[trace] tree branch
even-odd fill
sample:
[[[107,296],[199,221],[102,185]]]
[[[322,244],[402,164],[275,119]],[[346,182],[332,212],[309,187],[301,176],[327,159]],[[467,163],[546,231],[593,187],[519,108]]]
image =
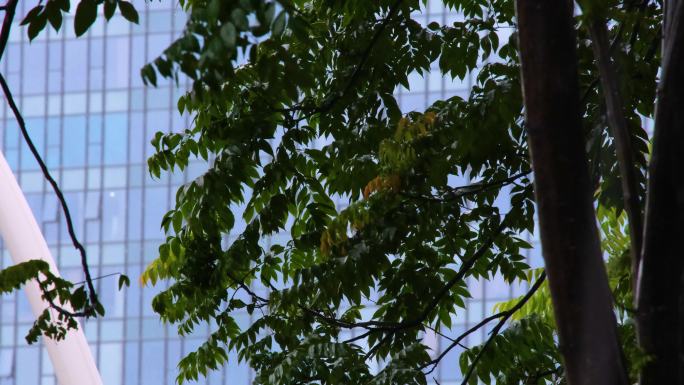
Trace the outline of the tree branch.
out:
[[[397,322],[370,321],[356,322],[348,322],[340,320],[336,318],[327,316],[318,311],[299,305],[302,310],[318,318],[323,321],[336,326],[347,329],[360,328],[364,328],[370,331],[383,331],[392,333],[421,325],[442,299],[458,282],[462,281],[473,266],[490,248],[501,233],[505,229],[507,220],[503,220],[488,240],[476,250],[472,257],[463,263],[458,271],[439,291],[422,311],[419,316],[409,321]],[[356,337],[351,340],[354,341],[362,338]]]
[[[540,288],[546,277],[545,271],[544,271],[529,291],[515,306],[507,311],[503,312],[499,321],[492,331],[489,337],[471,364],[462,381],[462,385],[467,385],[469,380],[472,375],[477,364],[493,340],[499,333],[504,325],[513,314],[523,307],[526,302],[533,296],[536,291]]]
[[[305,111],[310,113],[296,119],[289,117],[290,122],[297,122],[305,120],[315,114],[329,111],[337,101],[345,97],[349,92],[357,81],[374,48],[382,34],[396,13],[403,0],[397,0],[389,9],[388,13],[372,37],[370,42],[361,55],[361,59],[343,89],[327,96],[321,105],[308,108],[302,104],[289,108],[281,109],[276,109],[277,112],[286,113]]]
[[[489,182],[478,182],[462,186],[450,188],[448,192],[442,196],[422,195],[413,195],[400,192],[400,194],[414,199],[418,199],[437,202],[441,202],[479,193],[488,190],[492,188],[501,187],[514,183],[518,179],[530,174],[531,170],[518,173],[506,178]]]
[[[475,366],[480,356],[487,346],[489,342],[500,330],[507,320],[525,304],[536,292],[540,288],[546,277],[545,272],[543,272],[528,292],[510,309],[498,313],[485,318],[452,341],[452,343],[437,357],[431,361],[423,365],[420,369],[422,370],[432,365],[432,367],[426,374],[430,374],[437,366],[442,359],[455,347],[461,345],[461,343],[467,336],[480,329],[491,321],[501,318],[496,327],[493,329],[492,334],[487,342],[476,358],[476,359],[471,366],[471,368]],[[468,383],[467,382],[469,375],[465,378],[464,384]]]
[[[16,8],[19,0],[9,0],[1,9],[5,11],[5,15],[2,26],[0,30],[0,57],[1,59],[6,49],[7,44],[9,37],[11,26],[14,19]]]
[[[608,29],[603,19],[596,16],[590,21],[589,29],[593,42],[594,54],[597,60],[603,94],[605,99],[608,124],[614,137],[622,185],[622,190],[625,209],[629,218],[630,239],[631,243],[632,280],[634,285],[636,278],[642,244],[643,230],[642,210],[639,198],[639,183],[631,141],[631,137],[625,116],[623,99],[620,90],[620,86],[617,78],[608,43]]]
[[[32,154],[36,160],[45,178],[50,184],[54,191],[59,201],[64,213],[68,232],[73,245],[80,253],[82,267],[88,289],[90,302],[86,307],[83,315],[87,316],[91,316],[98,313],[96,309],[101,307],[92,279],[89,268],[85,249],[76,236],[71,215],[66,201],[62,192],[57,183],[50,173],[46,165],[35,146],[27,130],[23,117],[18,108],[4,76],[0,72],[0,86],[9,106],[12,111],[19,126],[21,132]],[[70,315],[75,314],[61,308],[61,313]],[[7,22],[6,17],[2,30],[8,33],[9,29],[5,30],[5,26]],[[0,45],[4,40],[4,35],[0,35]],[[54,302],[49,301],[51,306],[54,307]]]
[[[69,211],[61,191],[52,177],[28,134],[24,120],[13,98],[4,76],[0,73],[0,85],[2,89],[9,106],[15,117],[25,140],[34,157],[39,164],[44,176],[54,189],[65,213],[69,234],[74,245],[78,249],[81,254],[81,261],[91,299],[90,306],[87,306],[83,312],[74,312],[67,310],[56,304],[51,296],[47,295],[44,296],[51,308],[55,309],[61,314],[73,317],[88,316],[93,314],[96,305],[100,305],[94,287],[85,255],[85,250],[74,235],[73,225]],[[6,4],[0,8],[5,14],[0,32],[0,59],[4,55],[7,45],[12,24],[15,14],[18,0],[9,0]]]

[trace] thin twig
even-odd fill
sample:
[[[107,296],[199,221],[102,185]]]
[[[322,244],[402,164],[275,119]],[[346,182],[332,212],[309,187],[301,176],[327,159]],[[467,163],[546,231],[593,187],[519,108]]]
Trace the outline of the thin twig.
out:
[[[313,114],[326,112],[331,109],[338,100],[345,97],[357,81],[373,50],[379,39],[394,16],[403,0],[397,0],[389,9],[388,13],[372,37],[368,45],[361,55],[361,59],[343,89],[333,94],[329,95],[321,105],[310,108],[306,108],[304,105],[300,104],[290,108],[280,109],[276,109],[277,112],[286,113],[303,111],[307,111],[311,114],[302,116],[296,119],[292,118],[288,119],[292,122],[299,122],[307,119]]]
[[[36,160],[45,178],[50,184],[54,191],[59,201],[64,213],[68,232],[73,245],[80,252],[81,262],[89,294],[90,304],[86,308],[86,315],[93,315],[94,310],[100,305],[93,283],[89,268],[85,249],[76,236],[72,219],[67,203],[63,194],[57,183],[51,174],[28,133],[24,119],[17,106],[4,76],[0,72],[0,84],[7,102],[15,117],[19,126],[21,132],[32,154]],[[2,40],[0,37],[0,45]]]
[[[330,324],[343,328],[351,329],[356,328],[363,328],[375,331],[383,331],[393,333],[401,330],[408,329],[421,325],[424,321],[434,309],[456,284],[462,281],[475,263],[487,252],[494,243],[497,237],[502,233],[506,226],[507,216],[501,222],[489,239],[466,261],[462,264],[458,272],[444,285],[421,312],[419,316],[409,321],[397,322],[372,321],[356,322],[348,322],[332,317],[327,316],[316,310],[299,305],[302,310]]]
[[[15,102],[5,79],[0,72],[0,84],[6,99],[20,127],[22,134],[34,157],[38,163],[44,176],[52,186],[59,200],[65,214],[69,235],[74,245],[79,251],[81,255],[81,263],[88,287],[90,302],[90,306],[86,307],[83,312],[71,312],[56,305],[50,297],[46,296],[47,299],[52,308],[65,315],[78,316],[88,316],[92,315],[96,305],[100,305],[90,274],[85,250],[75,235],[73,225],[68,207],[62,193],[39,154],[27,131],[24,119]],[[18,0],[9,0],[1,9],[6,13],[0,31],[0,59],[3,56],[6,49],[13,20],[15,15]]]
[[[401,192],[400,194],[410,198],[437,202],[441,202],[479,193],[497,187],[503,187],[510,184],[514,184],[516,180],[530,174],[531,170],[518,173],[506,178],[489,182],[477,182],[461,186],[449,188],[448,192],[442,196],[424,195],[414,195]]]
[[[94,281],[95,281],[110,277],[119,275],[123,275],[124,274],[120,272],[117,272],[108,274],[100,276],[98,276],[91,279]],[[78,285],[86,283],[86,281],[79,281],[81,282],[77,282],[73,283],[74,285]]]
[[[9,0],[1,9],[5,11],[5,15],[2,26],[0,30],[0,57],[1,59],[6,49],[9,37],[11,26],[14,18],[18,0]]]
[[[517,311],[524,306],[524,305],[542,285],[546,277],[545,271],[543,272],[529,291],[515,306],[504,313],[505,313],[492,331],[489,337],[471,364],[462,381],[462,385],[467,385],[469,380],[473,373],[477,364],[482,357],[484,353],[491,344],[493,340],[499,333],[502,328],[511,316]]]
[[[482,320],[455,339],[453,341],[447,348],[442,351],[440,355],[431,361],[421,366],[421,370],[431,366],[430,370],[426,372],[426,375],[432,373],[439,363],[451,350],[457,346],[462,346],[461,342],[469,335],[480,329],[493,320],[501,318],[503,322],[498,323],[502,325],[518,310],[522,307],[541,286],[541,285],[545,279],[545,272],[543,272],[533,286],[519,302],[512,308],[487,317]]]

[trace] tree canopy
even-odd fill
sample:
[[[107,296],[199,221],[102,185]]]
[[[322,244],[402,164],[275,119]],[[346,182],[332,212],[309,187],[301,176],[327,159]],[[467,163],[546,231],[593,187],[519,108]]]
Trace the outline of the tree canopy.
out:
[[[424,0],[239,0],[181,0],[189,17],[184,32],[158,58],[140,70],[143,79],[153,87],[159,78],[190,77],[193,88],[177,101],[179,112],[193,116],[193,125],[180,133],[158,133],[151,142],[157,152],[147,162],[152,175],[184,169],[193,157],[207,161],[208,172],[178,190],[174,208],[160,221],[169,236],[141,278],[145,285],[168,279],[170,286],[153,299],[152,308],[184,336],[207,322],[214,332],[201,347],[180,360],[178,382],[196,379],[226,363],[230,349],[256,370],[256,384],[424,384],[438,365],[457,370],[441,361],[469,335],[482,329],[490,331],[484,344],[464,348],[459,363],[465,383],[537,384],[584,383],[567,374],[568,352],[559,346],[566,334],[554,314],[564,314],[559,274],[549,272],[550,290],[544,269],[533,269],[525,262],[526,236],[535,232],[535,201],[554,198],[535,188],[529,142],[537,173],[544,141],[536,141],[524,113],[557,109],[573,101],[552,99],[543,108],[522,97],[536,82],[545,86],[573,84],[567,97],[576,98],[576,137],[581,140],[578,169],[587,161],[589,181],[566,193],[588,194],[597,213],[606,267],[589,265],[600,287],[604,278],[611,291],[615,326],[630,383],[657,367],[664,351],[654,342],[659,324],[637,315],[633,304],[639,261],[643,259],[643,310],[665,297],[655,281],[664,268],[649,232],[652,216],[641,231],[650,143],[642,121],[653,118],[659,70],[677,67],[680,6],[654,1],[581,1],[574,17],[570,1],[557,13],[537,7],[538,15],[552,17],[544,28],[567,37],[558,52],[571,56],[571,69],[534,64],[533,54],[522,67],[535,69],[521,79],[520,24],[513,0],[443,0],[441,5],[463,16],[453,23],[423,22]],[[470,295],[468,278],[492,279],[498,273],[510,284],[526,283],[529,293],[496,306],[495,313],[475,324],[438,353],[422,341],[425,334],[450,330]],[[394,92],[408,87],[411,74],[475,79],[468,95],[439,100],[422,111],[401,111]],[[83,34],[102,10],[108,19],[118,9],[130,22],[139,20],[130,2],[82,0],[76,8],[75,29]],[[51,0],[34,8],[24,19],[32,39],[48,24],[58,30],[70,2]],[[60,298],[90,316],[102,313],[95,293],[60,282]],[[676,164],[681,137],[662,129],[663,164]],[[26,278],[0,281],[7,291],[46,270],[27,264]],[[676,186],[667,167],[648,182],[654,186]],[[659,199],[650,186],[649,200],[672,208],[673,219],[681,212],[669,195]],[[246,311],[256,319],[251,325],[238,325],[235,314]],[[679,286],[679,266],[661,283]],[[547,60],[556,40],[539,47],[540,58]],[[679,123],[666,104],[663,121]],[[678,293],[664,301],[676,314]],[[668,72],[674,88],[680,82],[676,68]],[[527,9],[532,1],[518,0],[518,12]],[[565,155],[550,153],[549,165]],[[669,247],[667,256],[677,257],[676,246]],[[577,74],[576,81],[557,74]],[[382,362],[377,372],[370,363]]]
[[[216,325],[206,343],[180,361],[179,381],[193,379],[223,364],[233,349],[256,370],[255,384],[338,383],[423,384],[443,357],[422,342],[425,331],[448,329],[470,295],[466,282],[469,277],[490,279],[499,272],[508,282],[528,281],[530,294],[498,306],[500,311],[467,331],[462,337],[484,326],[492,331],[484,344],[464,350],[459,361],[467,383],[545,383],[566,381],[544,274],[527,266],[522,252],[530,247],[523,236],[534,231],[535,203],[523,104],[517,36],[513,1],[443,1],[445,7],[461,12],[464,18],[448,25],[416,19],[425,3],[417,0],[353,1],[211,1],[184,1],[189,17],[185,31],[160,57],[141,70],[144,79],[154,85],[158,77],[189,76],[193,81],[192,90],[178,101],[179,112],[194,115],[193,125],[182,133],[158,134],[152,142],[157,151],[148,163],[152,175],[184,168],[192,157],[208,161],[208,172],[178,190],[175,207],[161,222],[169,236],[142,277],[147,284],[169,279],[172,284],[152,301],[155,311],[184,335],[206,321]],[[653,116],[657,73],[660,64],[661,4],[647,1],[586,4],[574,19],[582,131],[594,200],[597,204],[621,341],[633,379],[646,358],[636,346],[632,307],[630,252],[616,146],[595,58],[590,23],[599,17],[610,39],[609,54],[615,62],[636,183],[639,206],[644,198],[648,141],[641,118]],[[476,79],[468,96],[439,100],[423,111],[401,111],[393,94],[414,73]],[[239,328],[233,314],[245,309],[257,319],[251,326]],[[384,363],[377,374],[368,366],[374,359]],[[269,289],[267,294],[254,291],[255,282]],[[537,72],[545,82],[562,81]],[[460,337],[447,350],[459,346]]]

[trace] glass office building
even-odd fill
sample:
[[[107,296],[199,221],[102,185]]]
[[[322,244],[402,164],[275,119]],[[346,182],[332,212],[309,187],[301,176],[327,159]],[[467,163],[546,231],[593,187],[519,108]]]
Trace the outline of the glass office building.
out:
[[[153,152],[149,140],[156,131],[180,131],[189,125],[187,118],[179,116],[175,102],[185,88],[166,83],[156,88],[144,87],[139,75],[140,67],[161,52],[184,27],[185,15],[176,2],[164,1],[137,4],[141,18],[140,25],[131,25],[117,15],[106,25],[101,18],[86,36],[75,39],[71,20],[65,20],[63,32],[57,34],[50,30],[29,44],[25,30],[16,24],[0,68],[7,78],[23,113],[34,141],[63,189],[75,219],[76,232],[87,248],[98,290],[107,311],[106,317],[85,322],[83,326],[94,356],[106,385],[124,385],[175,384],[176,364],[184,354],[196,348],[208,333],[208,326],[189,337],[179,339],[174,326],[163,325],[151,309],[150,301],[163,284],[155,288],[140,287],[138,277],[146,265],[156,257],[156,249],[163,236],[159,226],[162,216],[172,205],[176,187],[202,172],[205,167],[202,163],[191,164],[186,174],[165,175],[159,180],[152,180],[146,170],[146,158]],[[75,281],[83,279],[79,259],[71,245],[57,201],[20,136],[16,123],[6,105],[0,106],[0,133],[1,149],[13,169],[42,229],[63,276]],[[30,346],[23,339],[33,320],[24,292],[0,297],[0,385],[41,385],[56,384],[48,356],[39,344]],[[456,94],[467,95],[469,82],[453,82],[435,74],[427,77],[411,76],[411,90],[398,91],[398,100],[403,111],[420,110],[436,100]],[[520,294],[504,284],[472,282],[473,295],[468,312],[457,316],[452,334],[457,335],[490,312],[494,302]],[[237,365],[235,354],[230,354],[231,363],[198,383],[240,385],[250,383],[251,373],[245,365]],[[453,384],[460,376],[457,363],[458,352],[453,352],[433,375],[443,385]],[[447,23],[458,18],[458,14],[445,12],[437,0],[437,6],[429,3],[421,18]],[[118,292],[116,272],[126,274],[133,280],[130,288]],[[425,341],[438,349],[450,342],[439,336],[427,336]],[[2,267],[12,264],[9,255],[3,252]],[[245,325],[251,321],[246,313],[239,321]],[[473,336],[468,343],[477,343],[483,334]],[[32,2],[20,2],[19,7],[29,7]],[[19,15],[25,14],[26,8],[18,10]]]

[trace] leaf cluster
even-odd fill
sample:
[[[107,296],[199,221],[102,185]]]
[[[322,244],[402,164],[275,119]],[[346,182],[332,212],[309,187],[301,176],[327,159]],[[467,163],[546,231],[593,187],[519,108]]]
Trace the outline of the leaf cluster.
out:
[[[157,152],[147,161],[152,175],[184,169],[193,158],[205,160],[208,171],[178,190],[174,207],[161,221],[168,236],[142,277],[144,283],[171,282],[152,302],[156,312],[185,336],[205,322],[215,326],[208,341],[180,362],[179,382],[195,379],[224,364],[231,349],[256,370],[256,384],[426,383],[429,370],[440,362],[422,341],[426,333],[452,333],[471,297],[467,281],[502,276],[506,282],[529,281],[542,273],[529,270],[524,254],[531,246],[525,239],[534,232],[534,201],[522,101],[512,1],[444,0],[444,6],[462,14],[464,18],[449,24],[423,22],[418,17],[424,4],[416,0],[288,1],[245,0],[229,2],[196,0],[183,3],[189,16],[185,31],[163,54],[141,70],[143,79],[154,86],[158,77],[192,79],[192,89],[178,100],[179,113],[191,114],[194,123],[183,132],[156,135],[152,142]],[[514,319],[510,327],[497,326],[487,344],[467,349],[461,356],[462,370],[476,374],[469,381],[537,384],[564,381],[546,287],[535,284],[524,300],[500,304],[501,320]],[[639,118],[651,115],[656,81],[658,48],[649,43],[658,35],[659,6],[649,3],[637,9],[625,1],[607,12],[615,54],[621,67],[637,169],[644,175],[648,143]],[[621,197],[612,135],[606,127],[606,112],[600,93],[590,40],[581,15],[577,17],[579,66],[588,154],[591,162],[597,204],[619,218]],[[474,81],[467,96],[443,97],[421,111],[402,111],[394,94],[398,88],[410,88],[409,77],[414,75]],[[620,257],[624,252],[618,221],[606,217],[604,233],[609,244],[612,287],[620,299],[628,299]],[[238,328],[235,317],[246,313],[257,319],[252,325]],[[632,343],[629,314],[621,320],[626,344]],[[375,360],[384,363],[378,372],[371,369]],[[634,366],[643,360],[634,351]]]

